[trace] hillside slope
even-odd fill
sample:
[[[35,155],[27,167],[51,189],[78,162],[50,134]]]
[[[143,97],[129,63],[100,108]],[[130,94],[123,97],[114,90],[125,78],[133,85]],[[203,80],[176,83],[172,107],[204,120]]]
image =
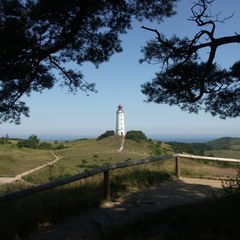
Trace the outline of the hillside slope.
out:
[[[62,158],[52,167],[43,169],[36,173],[31,174],[25,177],[26,180],[35,183],[40,183],[45,182],[50,180],[48,179],[54,179],[79,173],[89,169],[95,168],[101,166],[105,164],[109,164],[122,161],[126,161],[142,159],[146,158],[151,155],[151,151],[150,147],[151,143],[147,141],[138,142],[131,140],[125,139],[124,150],[123,152],[118,152],[121,142],[121,137],[117,136],[110,136],[112,137],[105,138],[99,141],[95,139],[81,139],[64,143],[67,148],[60,150],[54,152]],[[166,144],[162,143],[162,148],[167,148]]]
[[[239,150],[240,152],[240,138],[222,137],[224,138],[221,138],[211,141],[207,143],[207,146],[211,147],[212,149],[219,150],[217,149],[224,150]]]
[[[15,144],[7,144],[5,145],[0,145],[0,176],[14,176],[23,172],[39,166],[53,160],[54,158],[49,150],[45,150],[21,148],[17,148]]]

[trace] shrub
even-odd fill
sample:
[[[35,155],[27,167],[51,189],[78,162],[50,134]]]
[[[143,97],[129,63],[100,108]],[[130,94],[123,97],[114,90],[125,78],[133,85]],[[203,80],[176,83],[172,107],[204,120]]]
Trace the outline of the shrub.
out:
[[[224,189],[226,195],[230,194],[231,195],[235,193],[240,193],[240,167],[239,167],[236,169],[237,173],[235,178],[231,178],[228,180],[224,180],[222,181],[222,185]]]
[[[108,137],[116,135],[114,134],[116,133],[112,130],[107,130],[106,132],[100,135],[97,139],[98,140],[100,140]]]
[[[39,144],[40,141],[36,135],[31,135],[27,140],[23,140],[19,142],[18,142],[17,146],[21,148],[22,147],[31,148],[35,149],[38,148]]]
[[[55,148],[57,150],[64,149],[65,148],[64,144],[60,143],[62,144],[58,144]]]
[[[50,143],[46,142],[41,142],[38,147],[39,149],[43,149],[48,150],[52,149],[52,145]]]
[[[139,131],[135,130],[130,130],[132,131],[128,131],[125,137],[127,139],[133,140],[138,142],[147,140],[147,138],[145,134],[141,131],[137,130]]]
[[[163,154],[163,152],[161,148],[161,143],[157,142],[156,143],[152,142],[149,146],[151,153],[151,155],[155,156],[159,156],[159,155]]]
[[[84,164],[88,163],[87,162],[85,159],[81,159],[81,163]]]
[[[36,135],[32,135],[26,140],[22,140],[17,143],[17,146],[20,148],[24,147],[27,148],[37,149],[48,150],[57,150],[64,149],[65,147],[62,143],[55,146],[54,146],[50,143],[43,141],[45,142],[40,142],[40,141]],[[56,145],[56,140],[55,143]]]
[[[2,145],[10,143],[8,140],[8,139],[2,137],[0,140],[0,144],[2,144]]]

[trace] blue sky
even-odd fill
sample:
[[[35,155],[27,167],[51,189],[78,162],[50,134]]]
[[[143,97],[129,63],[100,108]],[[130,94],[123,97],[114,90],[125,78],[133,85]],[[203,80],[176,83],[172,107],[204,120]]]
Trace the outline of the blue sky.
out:
[[[233,119],[222,120],[217,117],[213,117],[209,114],[202,112],[196,115],[181,111],[179,108],[166,105],[150,104],[144,102],[145,97],[141,92],[140,84],[151,80],[160,67],[157,65],[139,64],[138,62],[142,55],[140,50],[146,41],[154,37],[152,33],[141,29],[142,23],[135,23],[134,28],[122,37],[123,52],[112,57],[109,62],[103,64],[97,69],[91,64],[87,63],[79,67],[85,76],[85,79],[90,82],[95,82],[98,93],[92,93],[88,96],[82,92],[78,92],[76,95],[68,94],[66,89],[62,89],[58,87],[45,91],[41,94],[35,93],[28,98],[23,98],[30,107],[30,118],[23,117],[20,125],[16,125],[7,123],[0,125],[0,135],[8,134],[12,137],[17,136],[27,136],[31,134],[44,135],[72,135],[77,137],[88,136],[96,136],[109,129],[115,129],[115,114],[117,106],[120,102],[123,106],[125,111],[126,127],[127,130],[142,130],[148,135],[171,136],[175,137],[182,136],[240,136],[240,129],[239,118]],[[190,16],[191,1],[187,0],[181,0],[178,4],[178,14],[174,17],[165,20],[163,24],[157,26],[159,30],[167,36],[174,34],[181,36],[192,36],[198,30],[194,23],[187,21],[186,18]],[[223,11],[222,17],[231,15],[234,11],[235,16],[224,24],[219,24],[216,31],[219,37],[225,35],[231,35],[235,32],[239,32],[240,0],[216,0],[213,14]],[[221,48],[217,55],[216,59],[222,66],[227,68],[235,61],[239,59],[239,46],[234,45]],[[157,27],[152,23],[144,23],[145,26],[152,27]]]

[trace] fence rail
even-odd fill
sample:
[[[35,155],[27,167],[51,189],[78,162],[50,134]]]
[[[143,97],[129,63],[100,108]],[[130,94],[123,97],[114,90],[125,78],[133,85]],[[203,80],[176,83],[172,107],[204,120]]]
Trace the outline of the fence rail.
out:
[[[118,163],[109,165],[104,165],[103,167],[97,168],[80,173],[75,175],[60,179],[54,181],[39,185],[26,189],[12,193],[6,195],[0,196],[0,202],[4,202],[27,196],[35,193],[56,188],[57,187],[72,183],[82,179],[88,178],[98,174],[103,173],[104,191],[104,196],[106,200],[110,200],[111,196],[110,187],[110,176],[109,172],[113,170],[145,164],[170,159],[175,157],[175,172],[177,177],[180,178],[181,174],[180,173],[180,158],[185,158],[189,159],[202,160],[218,161],[223,162],[240,163],[240,159],[221,158],[201,156],[190,155],[184,154],[177,154],[175,155],[167,155],[155,157],[152,157],[145,159],[133,161],[123,162]]]
[[[35,193],[40,192],[47,190],[53,189],[57,187],[65,185],[83,179],[102,173],[103,173],[104,177],[104,192],[105,198],[106,200],[110,200],[110,182],[109,171],[128,167],[131,167],[144,164],[155,162],[168,159],[173,158],[173,155],[166,155],[164,156],[152,157],[145,159],[118,163],[109,165],[104,165],[103,167],[97,168],[90,170],[71,176],[61,179],[59,179],[54,181],[39,185],[26,189],[12,193],[6,195],[0,196],[0,202],[4,202],[27,196]]]
[[[176,154],[175,157],[175,167],[176,175],[179,179],[180,177],[180,162],[180,158],[184,158],[196,160],[203,160],[216,161],[221,162],[236,163],[240,163],[240,159],[223,158],[214,157],[200,156],[191,155],[185,154]]]

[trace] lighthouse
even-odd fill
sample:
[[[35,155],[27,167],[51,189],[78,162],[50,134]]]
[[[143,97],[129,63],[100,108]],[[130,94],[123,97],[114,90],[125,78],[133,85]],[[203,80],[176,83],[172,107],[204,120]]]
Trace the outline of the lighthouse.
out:
[[[119,104],[117,108],[116,115],[116,134],[120,136],[125,136],[125,128],[124,117],[124,113],[123,108],[121,104]]]

